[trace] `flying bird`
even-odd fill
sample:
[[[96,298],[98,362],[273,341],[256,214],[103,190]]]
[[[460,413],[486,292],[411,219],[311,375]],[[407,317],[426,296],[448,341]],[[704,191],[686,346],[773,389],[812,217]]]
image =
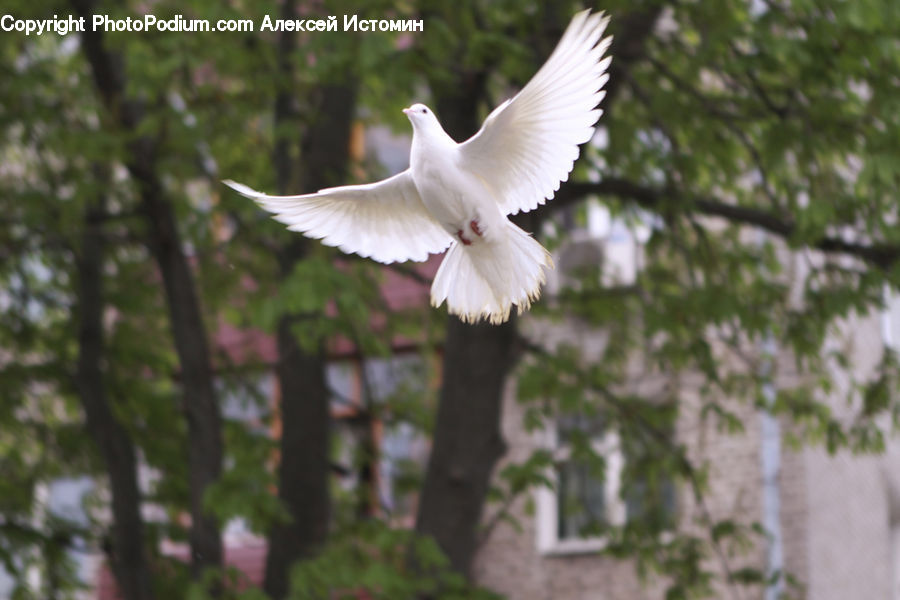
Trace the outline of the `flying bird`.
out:
[[[554,267],[548,251],[507,217],[534,209],[553,197],[561,182],[567,179],[579,154],[579,145],[591,139],[602,110],[597,108],[603,97],[610,57],[602,58],[613,38],[601,38],[610,19],[586,10],[575,15],[551,56],[520,92],[494,109],[474,136],[462,143],[455,142],[444,130],[432,110],[419,102],[403,110],[413,127],[409,169],[377,183],[329,188],[310,195],[270,196],[230,180],[223,183],[254,201],[291,229],[348,253],[354,253],[385,263],[426,260],[430,254],[448,250],[431,286],[431,303],[439,307],[446,299],[449,312],[470,323],[485,319],[496,325],[507,320],[514,305],[520,313],[539,297],[546,269]]]

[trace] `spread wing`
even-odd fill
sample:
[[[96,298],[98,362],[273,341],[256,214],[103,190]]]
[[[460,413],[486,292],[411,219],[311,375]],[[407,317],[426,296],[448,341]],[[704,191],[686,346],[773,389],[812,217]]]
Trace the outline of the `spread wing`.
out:
[[[410,260],[425,261],[430,253],[440,253],[451,244],[452,238],[431,216],[422,202],[408,170],[387,179],[370,184],[328,188],[313,194],[293,196],[269,196],[232,181],[223,182],[241,194],[256,201],[261,207],[274,214],[275,219],[287,225],[290,230],[302,232],[309,237],[322,240],[324,244],[337,247],[346,253],[355,253],[385,263]]]
[[[559,188],[560,182],[566,180],[579,154],[579,145],[591,139],[595,124],[603,112],[597,106],[606,93],[600,90],[608,79],[607,69],[612,57],[600,60],[612,41],[611,37],[600,40],[609,20],[600,13],[592,15],[586,9],[575,16],[549,59],[522,90],[516,96],[497,107],[488,117],[479,132],[460,146],[463,165],[480,176],[491,185],[504,213],[511,214],[532,210],[552,197]]]

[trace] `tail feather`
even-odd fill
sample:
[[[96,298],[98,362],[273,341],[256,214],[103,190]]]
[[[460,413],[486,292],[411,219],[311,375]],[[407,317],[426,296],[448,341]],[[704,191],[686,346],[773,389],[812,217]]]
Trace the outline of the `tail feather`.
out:
[[[449,312],[457,315],[465,322],[475,322],[483,318],[496,325],[508,320],[513,304],[520,313],[529,308],[532,302],[539,298],[541,287],[546,278],[544,268],[554,268],[550,254],[533,237],[508,221],[504,236],[497,240],[465,246],[457,243],[451,246],[436,275],[431,289],[431,303],[437,307],[446,299]]]

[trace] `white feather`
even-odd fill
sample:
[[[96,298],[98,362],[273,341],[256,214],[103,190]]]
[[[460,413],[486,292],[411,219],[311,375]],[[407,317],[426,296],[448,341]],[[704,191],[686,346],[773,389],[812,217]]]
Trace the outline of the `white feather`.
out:
[[[224,181],[226,185],[256,202],[263,208],[274,214],[275,219],[287,225],[290,230],[302,232],[309,237],[322,240],[324,244],[337,247],[348,253],[354,253],[385,263],[410,260],[425,261],[429,254],[440,253],[450,245],[452,239],[425,208],[410,175],[408,170],[377,183],[323,189],[314,194],[291,196],[269,196],[232,181]]]
[[[500,236],[488,243],[469,246],[453,243],[435,277],[431,293],[431,303],[437,307],[446,299],[449,312],[457,315],[465,322],[475,322],[483,318],[494,324],[502,323],[508,319],[513,305],[520,313],[529,308],[532,302],[539,298],[541,286],[545,281],[545,268],[553,268],[553,262],[548,251],[529,235],[508,220]]]
[[[562,181],[566,181],[579,154],[578,146],[591,138],[602,111],[596,108],[604,95],[601,89],[609,77],[606,72],[612,58],[600,59],[613,40],[610,36],[600,40],[609,20],[601,14],[591,15],[588,9],[576,15],[548,60],[529,82],[514,98],[502,104],[490,114],[479,132],[460,147],[464,168],[469,169],[489,181],[505,214],[514,214],[535,209],[553,196]]]

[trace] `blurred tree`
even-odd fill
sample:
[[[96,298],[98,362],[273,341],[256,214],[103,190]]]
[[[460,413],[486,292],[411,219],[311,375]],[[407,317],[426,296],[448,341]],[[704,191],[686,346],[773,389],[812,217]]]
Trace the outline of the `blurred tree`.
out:
[[[398,108],[430,97],[447,131],[459,140],[474,132],[489,109],[526,82],[552,49],[576,7],[565,3],[443,2],[319,6],[291,0],[244,4],[154,2],[153,14],[218,19],[289,15],[424,18],[426,33],[88,33],[82,36],[0,34],[0,126],[2,130],[0,271],[0,560],[17,584],[16,597],[67,597],[79,586],[71,552],[103,548],[126,599],[221,592],[221,525],[238,516],[269,541],[264,590],[271,597],[325,597],[321,591],[367,589],[380,597],[475,597],[465,580],[481,539],[485,503],[496,498],[495,522],[514,499],[544,480],[549,459],[542,453],[493,473],[505,450],[499,428],[504,385],[514,369],[529,428],[545,427],[558,414],[598,415],[618,431],[631,457],[623,493],[646,518],[607,529],[610,552],[668,577],[672,598],[710,595],[714,583],[765,585],[765,573],[706,560],[749,533],[742,525],[704,516],[701,528],[669,535],[664,491],[638,482],[673,480],[702,508],[708,474],[670,434],[686,406],[677,391],[664,398],[621,394],[629,362],[638,355],[649,370],[702,377],[703,416],[740,431],[736,408],[746,402],[795,419],[808,442],[861,451],[881,450],[887,430],[879,418],[897,418],[895,357],[889,352],[873,375],[850,386],[860,411],[841,421],[819,399],[839,371],[854,372],[826,347],[827,334],[841,319],[881,308],[885,289],[896,290],[900,244],[894,195],[900,170],[898,85],[900,9],[888,0],[825,5],[806,1],[609,2],[614,59],[602,123],[606,143],[586,146],[571,181],[543,209],[516,217],[524,227],[564,243],[568,224],[585,220],[583,199],[598,198],[626,223],[651,226],[642,269],[628,286],[601,286],[591,271],[534,310],[534,316],[606,331],[615,342],[589,358],[574,345],[546,348],[523,333],[525,318],[496,327],[446,320],[438,409],[423,429],[434,436],[413,535],[341,511],[329,494],[329,391],[325,375],[328,341],[342,334],[364,355],[385,355],[396,332],[426,340],[443,311],[389,316],[379,289],[379,269],[294,236],[218,185],[219,172],[262,188],[290,192],[383,175],[378,165],[351,165],[347,144],[355,118],[407,128]],[[258,397],[252,365],[234,365],[208,335],[226,321],[275,333],[279,356],[275,367],[279,383],[280,447],[242,420],[219,414],[236,391]],[[70,521],[48,513],[45,496],[53,481],[88,474],[107,478],[111,521]],[[763,352],[744,363],[723,359],[723,349],[744,353],[766,339],[794,357],[804,377],[797,388],[762,394],[772,375]],[[117,19],[135,15],[144,7],[75,1],[44,6],[17,0],[7,10],[19,19],[100,12]],[[191,541],[192,577],[175,561],[159,555],[159,540]],[[601,472],[605,463],[576,430],[571,443]],[[799,286],[788,271],[795,256],[809,256]],[[40,589],[29,589],[29,573],[40,573]],[[159,507],[145,524],[141,508]],[[265,423],[274,418],[260,398]]]
[[[223,459],[221,421],[218,402],[214,390],[206,327],[203,321],[193,275],[184,252],[172,202],[164,187],[158,168],[158,141],[148,132],[140,133],[146,119],[145,98],[129,96],[125,59],[108,48],[104,33],[91,27],[82,34],[81,43],[98,94],[105,110],[101,113],[100,124],[112,137],[123,131],[126,138],[119,157],[137,187],[138,203],[137,210],[147,221],[146,244],[157,265],[162,278],[172,335],[179,361],[184,398],[183,407],[188,427],[188,451],[191,527],[190,532],[191,562],[195,577],[199,577],[206,567],[222,568],[221,540],[218,525],[203,504],[207,488],[220,477]],[[72,4],[75,14],[89,21],[97,11],[97,5],[90,0],[75,0]]]
[[[113,521],[108,552],[112,569],[126,600],[151,598],[151,581],[145,547],[146,541],[142,519],[136,453],[130,436],[114,413],[109,401],[103,373],[104,349],[103,317],[105,303],[103,296],[104,241],[101,229],[102,218],[106,213],[105,188],[109,183],[108,169],[98,169],[97,201],[86,203],[81,247],[74,249],[78,285],[76,311],[80,316],[78,331],[78,355],[74,377],[78,395],[84,411],[86,426],[104,461],[110,482]]]
[[[280,397],[281,437],[278,484],[279,496],[290,516],[290,523],[276,523],[269,534],[264,589],[275,600],[283,599],[289,590],[289,569],[298,559],[314,555],[327,541],[330,515],[329,481],[330,469],[330,394],[326,384],[326,336],[314,335],[304,346],[299,343],[295,329],[307,322],[323,319],[322,310],[301,312],[288,311],[279,318],[277,334],[279,359],[278,372]],[[273,161],[275,167],[278,193],[286,195],[300,189],[320,189],[342,184],[348,160],[350,126],[354,117],[356,78],[344,76],[340,81],[328,73],[307,90],[307,123],[302,123],[297,117],[295,97],[298,88],[295,67],[297,36],[290,32],[281,32],[278,39],[277,56],[279,76],[274,110],[275,146]],[[311,241],[292,235],[277,251],[281,275],[287,278],[307,255]],[[281,13],[286,20],[302,16],[294,0],[286,0]],[[341,65],[349,68],[353,63],[351,51]],[[304,132],[298,140],[297,126]]]

